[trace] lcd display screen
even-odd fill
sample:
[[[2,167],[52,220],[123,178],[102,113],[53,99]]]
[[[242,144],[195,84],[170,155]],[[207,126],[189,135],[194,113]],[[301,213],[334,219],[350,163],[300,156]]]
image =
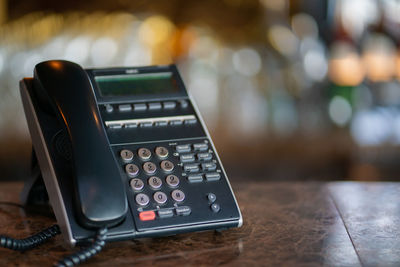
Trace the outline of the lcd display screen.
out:
[[[175,79],[171,72],[164,72],[162,73],[132,74],[122,75],[115,75],[95,76],[95,80],[102,96],[124,96],[147,95],[170,93],[175,93],[179,91],[179,88]]]

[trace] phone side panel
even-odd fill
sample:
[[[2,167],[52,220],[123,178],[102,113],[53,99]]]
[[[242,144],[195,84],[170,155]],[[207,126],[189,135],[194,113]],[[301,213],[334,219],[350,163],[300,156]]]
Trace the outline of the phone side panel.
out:
[[[237,227],[241,227],[243,223],[243,219],[237,200],[232,188],[229,180],[225,170],[223,166],[217,151],[209,133],[205,123],[196,104],[193,99],[192,95],[188,92],[188,95],[191,102],[196,113],[210,143],[215,153],[215,155],[217,159],[220,164],[221,169],[225,177],[230,190],[236,205],[237,210],[239,214],[239,218],[238,222]]]
[[[28,88],[32,84],[32,79],[26,79],[26,78],[20,82],[20,90],[22,101],[26,116],[29,130],[40,168],[52,207],[64,238],[71,246],[75,245],[76,241],[73,237],[67,213],[59,185],[57,181],[56,175],[48,149],[35,111]]]

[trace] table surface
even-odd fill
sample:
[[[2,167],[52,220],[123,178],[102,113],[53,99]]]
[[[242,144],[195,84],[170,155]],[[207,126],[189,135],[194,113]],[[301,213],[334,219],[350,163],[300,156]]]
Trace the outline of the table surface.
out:
[[[384,183],[336,182],[326,183],[308,182],[304,183],[274,182],[251,182],[245,183],[232,183],[245,221],[241,228],[235,228],[220,232],[209,231],[205,232],[182,234],[170,237],[141,239],[132,241],[108,243],[103,251],[86,264],[96,266],[142,266],[155,265],[159,266],[200,265],[258,266],[263,265],[306,266],[400,266],[400,183]],[[15,237],[21,238],[39,231],[55,223],[55,220],[47,215],[32,214],[20,207],[6,202],[17,203],[22,187],[22,183],[0,183],[0,233]],[[62,256],[72,252],[64,243],[60,235],[40,247],[23,253],[0,248],[0,266],[30,266],[35,265],[49,266]]]

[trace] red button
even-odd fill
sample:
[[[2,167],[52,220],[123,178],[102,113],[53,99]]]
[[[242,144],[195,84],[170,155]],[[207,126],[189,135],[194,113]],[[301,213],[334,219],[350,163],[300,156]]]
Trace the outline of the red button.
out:
[[[139,213],[139,217],[141,221],[145,221],[154,220],[156,216],[154,211],[144,211]]]

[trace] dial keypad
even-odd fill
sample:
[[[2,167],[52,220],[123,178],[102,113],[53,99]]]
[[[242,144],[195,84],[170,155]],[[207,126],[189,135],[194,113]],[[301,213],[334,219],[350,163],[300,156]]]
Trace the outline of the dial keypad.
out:
[[[201,184],[209,184],[212,189],[221,178],[222,173],[214,154],[207,141],[199,141],[201,142],[179,143],[163,143],[151,145],[142,144],[123,147],[118,151],[120,161],[128,178],[131,192],[135,205],[134,209],[137,209],[138,219],[144,223],[156,220],[167,220],[184,216],[190,216],[197,210],[196,206],[199,201],[195,193],[201,188]],[[215,203],[216,195],[208,192],[204,195],[208,194],[203,203],[208,213],[215,214],[219,213],[216,205],[210,206]]]

